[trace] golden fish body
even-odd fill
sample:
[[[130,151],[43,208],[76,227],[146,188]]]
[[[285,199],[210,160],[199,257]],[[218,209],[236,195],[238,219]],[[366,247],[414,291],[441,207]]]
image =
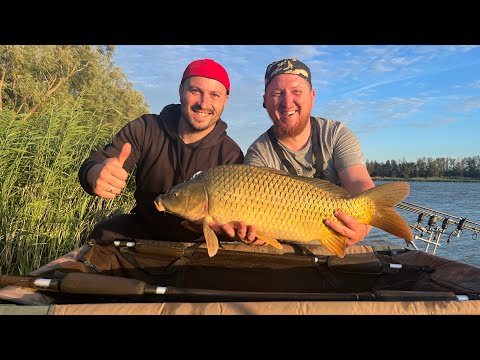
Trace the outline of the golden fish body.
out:
[[[404,182],[392,182],[378,186],[351,198],[344,189],[324,180],[294,176],[275,169],[236,164],[218,166],[202,172],[188,181],[177,185],[168,192],[157,197],[154,202],[158,210],[172,213],[191,221],[203,220],[203,228],[209,254],[211,257],[218,251],[218,239],[209,226],[210,221],[220,224],[229,223],[235,228],[240,220],[255,226],[258,238],[278,248],[282,247],[277,238],[285,241],[306,242],[317,240],[329,250],[340,257],[344,256],[347,238],[335,232],[325,225],[323,221],[328,218],[339,222],[334,215],[335,210],[341,210],[355,218],[358,222],[375,226],[401,238],[412,241],[413,234],[408,224],[396,211],[394,206],[409,194],[409,184]]]

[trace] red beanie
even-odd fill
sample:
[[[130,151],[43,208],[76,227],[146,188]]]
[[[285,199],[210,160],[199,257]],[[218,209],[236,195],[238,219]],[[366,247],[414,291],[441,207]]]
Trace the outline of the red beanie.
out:
[[[214,79],[222,83],[226,88],[228,96],[230,89],[230,83],[228,75],[226,71],[223,66],[216,62],[210,59],[202,59],[200,60],[196,60],[190,63],[185,70],[182,77],[182,83],[187,78],[194,76],[200,76],[209,78]]]

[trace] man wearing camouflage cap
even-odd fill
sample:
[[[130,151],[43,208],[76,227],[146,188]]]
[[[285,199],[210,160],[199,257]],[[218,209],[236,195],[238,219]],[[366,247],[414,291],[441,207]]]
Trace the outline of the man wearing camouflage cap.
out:
[[[263,105],[273,122],[271,128],[256,139],[247,150],[244,163],[257,166],[264,166],[287,171],[292,174],[308,177],[322,178],[341,186],[353,196],[375,186],[367,170],[359,142],[354,133],[339,121],[311,116],[316,93],[312,86],[312,78],[310,70],[304,63],[294,58],[290,58],[273,62],[267,67],[265,75],[265,89]],[[339,210],[335,215],[343,224],[328,220],[324,224],[348,238],[347,244],[352,245],[362,240],[372,227],[360,223]],[[263,246],[264,242],[256,238],[254,225],[241,222],[237,235],[244,243]],[[223,230],[232,237],[235,231],[224,225]]]

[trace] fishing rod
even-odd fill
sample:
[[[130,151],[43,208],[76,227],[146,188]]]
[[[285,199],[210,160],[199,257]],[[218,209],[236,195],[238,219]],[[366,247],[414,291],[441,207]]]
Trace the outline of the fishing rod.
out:
[[[430,245],[433,245],[432,255],[436,253],[437,248],[441,246],[440,240],[443,235],[448,236],[446,243],[450,243],[451,238],[454,237],[458,238],[462,235],[464,230],[468,230],[473,232],[472,239],[476,240],[480,231],[480,223],[468,219],[464,217],[460,217],[406,201],[403,201],[396,205],[397,208],[419,214],[415,223],[410,224],[410,227],[421,234],[413,237],[426,243],[424,252],[428,252]],[[447,234],[447,229],[450,224],[455,226],[454,230],[448,233]],[[426,225],[422,225],[423,219],[428,219]],[[418,249],[414,242],[412,244],[417,251]],[[439,225],[436,223],[442,223]]]
[[[356,301],[363,300],[368,301],[375,300],[375,296],[371,293],[301,293],[236,291],[201,289],[151,285],[136,279],[88,273],[72,272],[59,279],[53,279],[31,276],[0,275],[0,285],[21,286],[43,291],[59,292],[64,294],[87,295],[125,296],[146,295],[163,295],[167,301],[179,301],[192,300],[197,302],[240,301],[326,301]],[[451,297],[456,295],[449,293],[442,293]]]
[[[164,295],[164,301],[183,301],[188,300],[197,302],[260,301],[369,301],[382,300],[386,301],[394,299],[431,301],[480,300],[480,296],[475,294],[456,294],[452,292],[444,291],[435,292],[379,290],[372,292],[334,293],[304,293],[237,291],[184,288],[151,285],[136,279],[88,273],[72,272],[59,279],[50,279],[32,276],[0,275],[0,285],[21,286],[43,291],[59,292],[67,294],[86,295],[128,296],[137,295]]]

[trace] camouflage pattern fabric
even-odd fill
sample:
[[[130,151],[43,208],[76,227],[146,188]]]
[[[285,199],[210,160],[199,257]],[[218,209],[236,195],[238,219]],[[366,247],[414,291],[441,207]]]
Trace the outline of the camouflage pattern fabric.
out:
[[[283,59],[272,63],[267,67],[265,75],[265,88],[271,80],[276,76],[282,74],[292,74],[300,76],[311,84],[311,74],[310,70],[307,65],[298,60],[294,58],[287,59]]]

